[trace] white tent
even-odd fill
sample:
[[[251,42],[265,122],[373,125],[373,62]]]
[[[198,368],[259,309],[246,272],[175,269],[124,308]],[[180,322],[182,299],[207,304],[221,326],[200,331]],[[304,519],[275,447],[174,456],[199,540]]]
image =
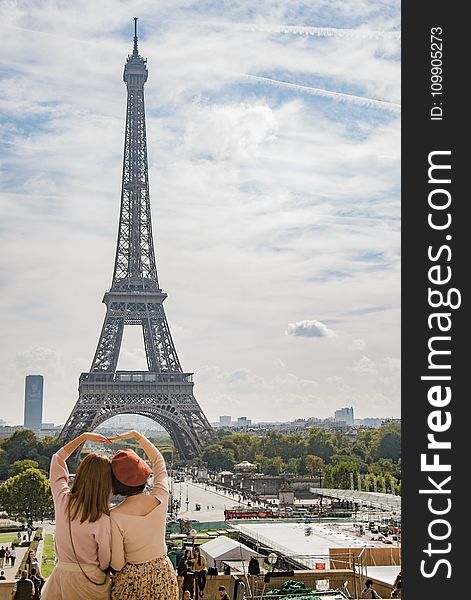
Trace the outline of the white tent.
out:
[[[243,544],[223,535],[217,538],[200,545],[200,552],[206,559],[208,568],[215,566],[222,571],[222,562],[227,560],[242,561],[249,561],[251,557],[260,557],[261,555]]]
[[[239,470],[250,470],[257,469],[257,465],[249,462],[247,461],[243,461],[235,465],[235,468]]]

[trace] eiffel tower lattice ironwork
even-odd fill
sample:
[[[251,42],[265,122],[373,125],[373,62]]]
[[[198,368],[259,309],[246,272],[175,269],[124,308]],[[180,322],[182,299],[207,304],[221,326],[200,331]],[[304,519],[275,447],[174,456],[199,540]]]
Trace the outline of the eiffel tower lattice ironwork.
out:
[[[138,414],[151,418],[163,426],[170,435],[181,458],[190,459],[200,454],[203,442],[214,439],[214,432],[193,394],[193,373],[183,373],[170,332],[163,305],[167,295],[159,286],[153,242],[150,206],[144,97],[144,86],[148,75],[146,61],[138,53],[137,22],[135,17],[134,30],[134,50],[127,58],[123,77],[127,87],[127,105],[119,228],[112,286],[103,298],[107,311],[90,372],[81,374],[79,382],[79,398],[57,441],[64,443],[84,432],[92,430],[109,418],[122,414]],[[142,326],[148,371],[116,371],[125,324]]]

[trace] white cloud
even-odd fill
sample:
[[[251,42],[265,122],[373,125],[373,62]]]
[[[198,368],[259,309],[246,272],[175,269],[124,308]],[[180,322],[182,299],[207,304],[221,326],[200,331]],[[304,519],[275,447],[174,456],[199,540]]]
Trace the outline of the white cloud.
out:
[[[325,324],[317,320],[303,320],[295,323],[289,323],[286,331],[286,335],[302,337],[331,337],[336,335],[333,330],[329,329]]]
[[[236,105],[218,105],[204,106],[196,105],[195,116],[188,124],[185,140],[186,147],[191,154],[197,158],[204,157],[219,160],[234,160],[247,159],[258,154],[265,143],[269,140],[274,139],[277,128],[277,124],[274,112],[266,103],[241,103]]]

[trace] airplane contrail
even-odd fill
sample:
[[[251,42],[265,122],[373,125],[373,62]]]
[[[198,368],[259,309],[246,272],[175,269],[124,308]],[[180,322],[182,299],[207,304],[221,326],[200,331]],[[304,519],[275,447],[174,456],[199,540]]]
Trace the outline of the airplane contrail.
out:
[[[190,22],[193,27],[200,25],[219,27],[225,27],[233,29],[241,29],[246,31],[274,33],[317,36],[324,37],[366,38],[375,39],[387,38],[397,40],[401,40],[401,31],[395,31],[374,30],[360,29],[347,29],[327,27],[305,26],[298,26],[278,24],[269,24],[249,23],[216,21],[199,20]],[[185,23],[189,22],[176,19],[167,19],[167,21]]]
[[[288,33],[302,35],[309,35],[325,37],[366,38],[375,38],[373,39],[388,38],[396,40],[401,40],[401,32],[397,31],[383,31],[356,29],[346,29],[319,27],[297,26],[275,25],[268,25],[249,24],[241,25],[245,29],[252,31],[256,31],[274,33]]]
[[[236,73],[241,77],[271,85],[275,87],[286,88],[313,95],[327,97],[339,101],[350,102],[358,105],[378,108],[395,112],[401,111],[401,105],[391,102],[378,100],[360,96],[326,90],[318,88],[300,85],[260,76],[253,75],[245,73]]]

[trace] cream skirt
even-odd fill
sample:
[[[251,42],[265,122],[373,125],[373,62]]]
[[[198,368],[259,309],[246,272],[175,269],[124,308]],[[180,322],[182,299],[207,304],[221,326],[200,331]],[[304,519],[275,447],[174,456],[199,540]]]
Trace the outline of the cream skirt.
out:
[[[112,589],[111,596],[112,600],[179,600],[179,595],[177,579],[171,561],[166,555],[145,563],[139,564],[126,564],[124,568],[113,577]]]
[[[75,563],[69,563],[58,561],[51,575],[47,580],[42,590],[41,597],[42,600],[109,600],[111,583],[109,578],[97,565],[82,565],[83,569],[92,580],[100,583],[106,579],[105,585],[96,585],[90,582],[81,571],[79,565]]]

